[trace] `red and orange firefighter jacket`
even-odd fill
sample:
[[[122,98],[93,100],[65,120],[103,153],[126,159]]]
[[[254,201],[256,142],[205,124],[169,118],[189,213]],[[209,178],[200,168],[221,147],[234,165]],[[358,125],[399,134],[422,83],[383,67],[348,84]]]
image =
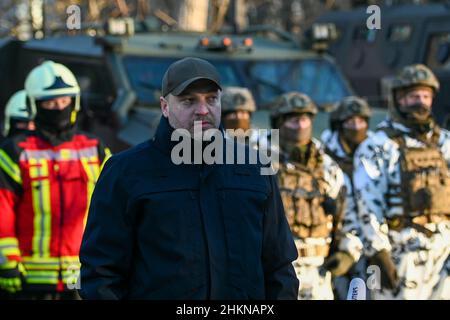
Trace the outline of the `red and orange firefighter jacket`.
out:
[[[80,265],[78,255],[86,220],[91,196],[102,166],[110,155],[109,149],[103,146],[99,139],[83,133],[75,133],[71,139],[56,145],[51,144],[37,134],[20,135],[4,142],[0,148],[0,254],[7,258],[7,262],[16,261],[22,264],[25,269],[24,279],[27,286],[49,290],[63,291],[78,275]]]

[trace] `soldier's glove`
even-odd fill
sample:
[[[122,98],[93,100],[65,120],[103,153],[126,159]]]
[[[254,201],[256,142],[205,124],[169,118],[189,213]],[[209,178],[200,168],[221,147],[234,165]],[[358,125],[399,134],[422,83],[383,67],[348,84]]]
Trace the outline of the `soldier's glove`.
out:
[[[0,288],[6,291],[11,293],[15,293],[22,290],[22,276],[25,275],[25,270],[22,264],[15,261],[10,261],[0,266]]]
[[[389,252],[383,249],[370,258],[369,261],[370,264],[379,266],[381,274],[381,287],[388,289],[394,289],[398,287],[399,283],[398,275],[397,274],[396,267],[393,261]]]
[[[355,262],[351,255],[344,251],[338,251],[327,257],[322,267],[330,272],[333,277],[342,276],[348,272]]]
[[[335,216],[337,212],[337,204],[336,200],[328,196],[325,196],[322,206],[324,210],[327,214],[331,214],[331,215]]]

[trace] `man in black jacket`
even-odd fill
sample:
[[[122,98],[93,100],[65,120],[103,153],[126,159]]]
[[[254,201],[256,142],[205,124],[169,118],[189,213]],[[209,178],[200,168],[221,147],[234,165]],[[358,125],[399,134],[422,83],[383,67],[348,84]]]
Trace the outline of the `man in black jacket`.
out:
[[[292,264],[298,255],[285,218],[283,207],[274,175],[261,175],[262,164],[208,164],[204,161],[176,165],[173,160],[173,150],[177,143],[170,138],[176,129],[190,134],[194,133],[194,123],[201,126],[202,131],[219,128],[221,111],[220,100],[221,87],[218,72],[209,62],[195,58],[186,58],[171,64],[163,78],[161,104],[163,116],[153,139],[127,151],[114,156],[107,162],[94,191],[80,255],[81,264],[81,296],[86,299],[297,299],[298,283]],[[202,151],[209,143],[202,142]]]

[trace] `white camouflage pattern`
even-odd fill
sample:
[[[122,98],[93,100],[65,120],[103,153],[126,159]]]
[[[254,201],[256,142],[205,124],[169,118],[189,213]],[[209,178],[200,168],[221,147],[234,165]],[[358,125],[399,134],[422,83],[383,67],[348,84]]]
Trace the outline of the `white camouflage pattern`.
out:
[[[350,176],[344,172],[344,181],[346,188],[346,201],[345,212],[342,227],[342,238],[338,246],[339,250],[348,252],[356,262],[355,266],[349,271],[350,274],[334,278],[333,283],[336,292],[340,300],[346,299],[351,277],[358,277],[366,280],[366,268],[367,262],[363,255],[363,234],[360,227],[359,218],[354,194],[353,193],[353,185],[351,180],[354,176]],[[321,136],[321,140],[325,146],[337,156],[341,158],[348,158],[351,157],[347,154],[339,141],[339,133],[328,129],[323,131]],[[372,131],[368,131],[368,136],[372,135]]]
[[[360,238],[363,236],[360,228],[355,199],[353,193],[353,187],[351,179],[353,178],[344,173],[344,184],[346,188],[346,202],[345,211],[342,228],[343,237],[339,244],[339,249],[347,252],[352,256],[355,261],[358,261],[361,256],[363,248],[363,243]],[[348,156],[344,150],[339,140],[338,132],[334,131],[326,130],[321,134],[321,140],[325,146],[339,157],[348,158]]]
[[[385,218],[403,215],[402,199],[392,197],[391,201],[396,205],[388,207],[384,196],[396,190],[389,190],[388,185],[400,185],[399,146],[382,131],[378,131],[359,146],[354,158],[354,179],[360,224],[364,236],[365,253],[370,256],[383,249],[390,251],[401,282],[399,289],[395,291],[383,289],[379,290],[373,290],[372,297],[376,299],[435,299],[442,298],[449,299],[448,260],[450,249],[450,221],[426,224],[426,227],[436,233],[430,238],[412,227],[406,227],[399,232],[388,229]],[[423,143],[409,136],[409,129],[402,125],[391,120],[384,120],[378,127],[390,126],[403,132],[407,147],[424,147]],[[450,132],[442,129],[438,143],[440,150],[450,165]]]
[[[300,282],[298,300],[331,300],[334,298],[331,280],[331,274],[328,272],[321,272],[320,269],[324,262],[324,257],[316,256],[300,257],[293,263],[298,278]],[[335,200],[344,184],[344,174],[335,161],[327,155],[323,154],[324,179],[327,183],[326,190],[326,194]],[[327,238],[309,238],[301,239],[294,237],[297,247],[305,247],[317,245],[325,245],[331,243],[331,237]],[[313,138],[313,142],[318,149],[322,148],[321,142]]]

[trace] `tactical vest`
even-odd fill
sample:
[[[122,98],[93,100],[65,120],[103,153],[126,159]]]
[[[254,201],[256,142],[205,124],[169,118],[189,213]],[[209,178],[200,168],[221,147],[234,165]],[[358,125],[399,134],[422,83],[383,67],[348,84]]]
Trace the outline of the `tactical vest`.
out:
[[[393,140],[400,146],[400,155],[401,185],[397,194],[390,192],[387,199],[389,205],[389,197],[394,195],[401,196],[403,203],[404,217],[413,218],[420,224],[435,220],[436,216],[448,216],[450,212],[450,172],[448,168],[447,162],[439,148],[438,143],[440,132],[439,128],[436,126],[430,142],[426,142],[426,146],[419,148],[406,146],[405,138],[402,133],[392,128],[383,128],[382,130]],[[417,219],[425,215],[428,219]]]
[[[326,183],[324,179],[323,156],[312,143],[310,155],[306,165],[302,165],[297,162],[285,162],[281,163],[278,177],[279,181],[280,191],[289,225],[294,235],[300,238],[326,238],[330,235],[333,225],[333,219],[332,215],[326,213],[323,206],[326,190]]]

